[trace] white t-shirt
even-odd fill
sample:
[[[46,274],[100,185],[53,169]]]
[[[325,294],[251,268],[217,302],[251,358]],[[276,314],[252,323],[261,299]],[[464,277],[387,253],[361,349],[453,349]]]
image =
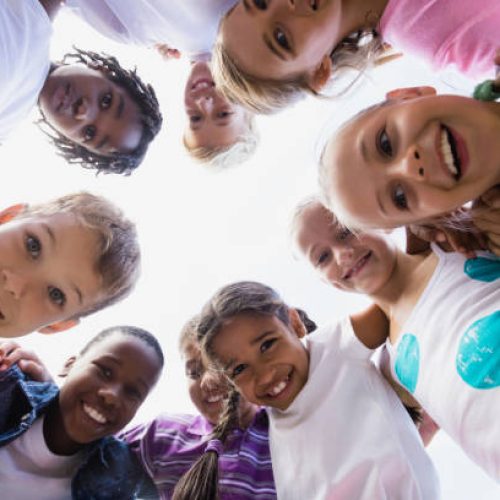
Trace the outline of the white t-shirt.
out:
[[[179,50],[188,57],[196,59],[203,55],[210,53],[216,37],[219,23],[224,14],[235,4],[238,0],[68,0],[66,5],[95,29],[105,36],[122,43],[131,43],[147,46],[151,46],[157,43],[162,43]]]
[[[71,499],[71,481],[82,459],[80,452],[69,457],[55,455],[48,449],[43,436],[43,417],[36,420],[32,427],[18,438],[0,449],[0,498],[7,500],[66,500]]]
[[[484,253],[478,253],[478,259],[467,259],[459,253],[445,253],[433,244],[433,249],[440,260],[430,280],[402,330],[397,343],[393,345],[387,342],[394,378],[409,390],[438,425],[454,439],[475,462],[496,479],[500,478],[500,259]]]
[[[52,30],[50,19],[38,0],[1,0],[0,6],[0,144],[4,141],[10,131],[21,121],[26,117],[36,104],[40,92],[47,77],[50,68],[49,47]]]
[[[440,497],[437,476],[414,425],[397,397],[370,360],[373,351],[366,348],[356,337],[348,318],[339,323],[322,328],[306,337],[305,343],[310,355],[309,377],[307,383],[287,410],[269,409],[270,421],[270,445],[274,476],[278,498],[289,500],[432,500]]]

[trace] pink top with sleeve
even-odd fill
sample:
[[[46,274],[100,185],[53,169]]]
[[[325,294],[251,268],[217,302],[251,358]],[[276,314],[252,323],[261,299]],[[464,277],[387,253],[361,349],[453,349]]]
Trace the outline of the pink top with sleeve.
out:
[[[389,0],[380,21],[380,32],[384,40],[396,49],[425,59],[436,69],[441,69],[447,66],[454,65],[460,71],[472,77],[485,76],[493,76],[493,60],[497,49],[500,49],[500,0]]]

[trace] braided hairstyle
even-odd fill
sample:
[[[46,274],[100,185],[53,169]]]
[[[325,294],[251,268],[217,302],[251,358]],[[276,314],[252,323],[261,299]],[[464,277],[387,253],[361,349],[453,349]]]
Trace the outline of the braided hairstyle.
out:
[[[129,95],[139,108],[141,122],[143,129],[139,145],[130,153],[119,152],[108,155],[103,155],[89,150],[83,146],[74,142],[56,130],[43,114],[38,124],[58,150],[59,155],[66,159],[70,164],[78,164],[87,169],[94,169],[98,173],[102,172],[129,175],[142,162],[150,143],[160,130],[162,123],[162,117],[155,92],[151,85],[144,83],[136,73],[136,69],[130,70],[124,69],[115,57],[75,48],[75,52],[66,54],[63,59],[61,65],[79,63],[92,68],[96,68],[100,71],[111,81],[126,90]]]

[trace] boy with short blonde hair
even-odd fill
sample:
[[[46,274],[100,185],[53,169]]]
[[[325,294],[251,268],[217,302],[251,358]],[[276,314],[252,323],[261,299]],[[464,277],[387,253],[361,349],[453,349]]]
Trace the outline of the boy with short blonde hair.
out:
[[[68,329],[79,322],[79,318],[95,312],[124,298],[132,289],[138,278],[140,266],[140,251],[134,224],[123,215],[122,211],[103,197],[82,192],[64,196],[50,202],[30,207],[19,205],[0,214],[0,315],[0,337],[14,337],[24,335],[37,329],[43,333],[52,333]]]

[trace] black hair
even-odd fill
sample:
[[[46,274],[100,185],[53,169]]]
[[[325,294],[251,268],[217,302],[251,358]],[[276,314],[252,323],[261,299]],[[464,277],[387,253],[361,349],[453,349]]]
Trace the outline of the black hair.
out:
[[[108,155],[103,155],[89,150],[83,146],[74,142],[56,130],[42,113],[42,117],[38,123],[58,151],[59,155],[66,159],[70,164],[78,164],[87,169],[93,169],[99,172],[130,175],[141,163],[146,153],[150,143],[161,129],[162,117],[155,92],[151,85],[143,82],[136,73],[136,69],[130,70],[124,69],[115,57],[90,51],[85,51],[74,47],[75,52],[66,54],[62,61],[62,65],[77,63],[100,70],[108,79],[126,90],[129,95],[139,108],[141,125],[143,129],[139,145],[130,153],[119,152]]]
[[[144,329],[138,327],[125,325],[118,326],[113,326],[101,331],[86,344],[80,352],[80,357],[86,353],[95,345],[115,333],[125,336],[131,336],[140,340],[153,349],[157,355],[160,362],[160,366],[164,367],[164,357],[162,349],[156,337]]]

